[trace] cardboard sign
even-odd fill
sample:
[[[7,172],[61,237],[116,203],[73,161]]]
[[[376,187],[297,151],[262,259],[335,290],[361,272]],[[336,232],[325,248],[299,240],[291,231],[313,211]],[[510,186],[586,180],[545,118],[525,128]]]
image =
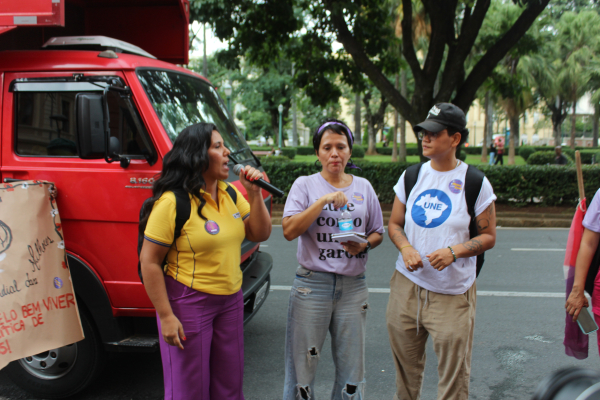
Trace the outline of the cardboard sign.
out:
[[[22,181],[14,183],[0,184],[0,369],[13,360],[27,357],[76,342],[84,338],[67,262],[60,217],[56,202],[51,200],[49,193],[50,183],[37,181]]]

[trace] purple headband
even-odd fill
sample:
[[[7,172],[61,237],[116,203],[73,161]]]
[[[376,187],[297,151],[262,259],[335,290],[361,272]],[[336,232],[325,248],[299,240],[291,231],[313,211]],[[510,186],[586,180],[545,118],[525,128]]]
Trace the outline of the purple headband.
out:
[[[347,131],[349,135],[351,143],[352,146],[354,142],[354,137],[352,132],[344,123],[331,121],[325,123],[316,131],[320,133],[324,127],[331,125],[339,125],[345,128]]]
[[[333,125],[339,125],[346,129],[349,135],[350,140],[352,146],[354,142],[354,137],[352,132],[349,127],[347,127],[344,123],[332,121],[330,121],[325,123],[320,127],[319,128],[317,132],[320,133],[326,126]],[[348,162],[350,163],[347,163],[346,167],[360,170],[362,171],[363,170],[352,162]]]

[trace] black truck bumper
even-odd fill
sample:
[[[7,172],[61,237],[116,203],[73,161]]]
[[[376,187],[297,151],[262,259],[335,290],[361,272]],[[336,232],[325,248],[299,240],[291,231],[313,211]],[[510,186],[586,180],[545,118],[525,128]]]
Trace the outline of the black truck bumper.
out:
[[[252,255],[252,259],[248,265],[243,269],[243,279],[242,288],[244,299],[244,324],[248,323],[257,312],[265,301],[269,293],[270,285],[270,274],[273,264],[273,260],[270,254],[258,251]]]

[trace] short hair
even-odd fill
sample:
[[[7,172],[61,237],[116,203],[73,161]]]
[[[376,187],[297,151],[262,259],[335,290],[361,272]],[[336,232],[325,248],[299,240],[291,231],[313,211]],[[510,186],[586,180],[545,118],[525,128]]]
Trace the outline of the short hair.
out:
[[[467,128],[461,129],[463,130],[458,130],[454,128],[450,127],[446,127],[449,136],[453,136],[454,134],[459,133],[461,134],[461,138],[459,143],[458,146],[460,146],[465,143],[468,137],[469,131]]]

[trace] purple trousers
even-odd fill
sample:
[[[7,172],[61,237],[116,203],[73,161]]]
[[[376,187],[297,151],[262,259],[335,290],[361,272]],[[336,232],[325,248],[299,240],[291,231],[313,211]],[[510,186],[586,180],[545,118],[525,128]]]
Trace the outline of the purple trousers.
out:
[[[182,341],[184,350],[168,345],[162,338],[161,326],[157,315],[164,378],[165,400],[244,400],[242,388],[243,384],[244,351],[243,332],[243,298],[242,291],[232,295],[212,295],[192,289],[166,275],[165,280],[167,292],[173,312],[182,324],[187,341]]]

